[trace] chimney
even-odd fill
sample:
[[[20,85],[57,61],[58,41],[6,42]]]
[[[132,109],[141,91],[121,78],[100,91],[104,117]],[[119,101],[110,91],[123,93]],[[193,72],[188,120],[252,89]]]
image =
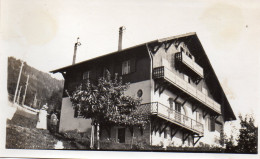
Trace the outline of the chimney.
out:
[[[118,51],[121,51],[122,49],[122,44],[123,30],[127,29],[123,26],[122,25],[119,29],[119,36],[118,47]]]
[[[81,45],[82,44],[78,41],[79,39],[79,38],[78,36],[77,41],[74,46],[74,52],[72,64],[73,66],[75,64],[76,58],[77,47]]]

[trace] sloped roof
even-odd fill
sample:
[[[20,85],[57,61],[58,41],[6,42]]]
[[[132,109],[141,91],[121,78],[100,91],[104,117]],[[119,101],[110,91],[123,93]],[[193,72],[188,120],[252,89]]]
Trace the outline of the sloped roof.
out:
[[[163,43],[168,41],[177,40],[175,39],[189,38],[189,42],[191,39],[192,41],[196,47],[195,51],[193,52],[197,52],[200,57],[201,61],[199,62],[203,64],[203,68],[208,71],[209,76],[211,83],[211,87],[215,87],[212,89],[216,90],[215,92],[221,96],[221,101],[222,101],[221,105],[224,105],[223,114],[224,112],[224,121],[236,120],[235,114],[234,113],[223,90],[214,70],[208,58],[207,54],[206,54],[202,45],[196,33],[194,32],[190,32],[192,33],[188,33],[179,35],[155,40],[144,43],[118,51],[113,52],[100,56],[87,60],[71,65],[64,67],[51,71],[50,72],[52,73],[63,72],[69,69],[74,69],[72,68],[77,67],[85,63],[99,59],[117,54],[120,52],[122,52],[140,47],[150,45],[150,44]]]

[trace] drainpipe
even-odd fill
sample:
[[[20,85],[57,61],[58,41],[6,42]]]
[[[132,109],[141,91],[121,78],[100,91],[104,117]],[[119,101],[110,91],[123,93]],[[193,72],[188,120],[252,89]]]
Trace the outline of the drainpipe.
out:
[[[150,99],[152,103],[153,101],[154,86],[153,77],[152,79],[153,75],[153,58],[148,46],[148,44],[146,44],[146,48],[151,62],[150,65],[150,81],[151,87],[150,85],[151,90]],[[150,145],[152,145],[152,136],[153,134],[152,133],[149,134],[151,134],[150,139]],[[151,128],[152,124],[150,123],[150,132],[152,131],[151,130],[152,130]]]

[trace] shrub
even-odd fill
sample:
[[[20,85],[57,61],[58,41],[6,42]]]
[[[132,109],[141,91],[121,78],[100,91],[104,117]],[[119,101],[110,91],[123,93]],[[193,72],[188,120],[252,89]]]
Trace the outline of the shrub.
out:
[[[89,148],[90,144],[90,140],[89,133],[87,132],[80,132],[80,131],[76,129],[77,130],[73,130],[67,131],[63,133],[62,132],[62,136],[66,139],[69,140],[76,142],[75,144],[79,144],[83,145],[87,148]]]

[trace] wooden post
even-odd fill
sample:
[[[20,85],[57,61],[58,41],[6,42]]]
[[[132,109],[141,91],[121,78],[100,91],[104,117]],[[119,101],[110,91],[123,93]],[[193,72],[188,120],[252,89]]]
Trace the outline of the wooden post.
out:
[[[94,147],[94,128],[95,130],[94,124],[92,124],[91,131],[91,135],[90,148],[93,149]]]
[[[22,107],[24,104],[26,95],[28,83],[29,79],[29,75],[28,74],[27,78],[25,90],[22,102]]]
[[[20,95],[22,87],[21,85],[20,87],[17,98],[16,102],[19,106],[20,96]]]
[[[37,102],[37,94],[36,92],[33,103],[33,108],[36,108]]]
[[[19,85],[22,71],[23,65],[24,67],[24,62],[22,61],[20,70],[19,74],[16,88],[14,97],[13,102],[14,105],[16,98]]]
[[[99,151],[100,147],[100,135],[99,137],[100,132],[98,131],[100,131],[99,127],[99,123],[97,123],[97,148]]]

